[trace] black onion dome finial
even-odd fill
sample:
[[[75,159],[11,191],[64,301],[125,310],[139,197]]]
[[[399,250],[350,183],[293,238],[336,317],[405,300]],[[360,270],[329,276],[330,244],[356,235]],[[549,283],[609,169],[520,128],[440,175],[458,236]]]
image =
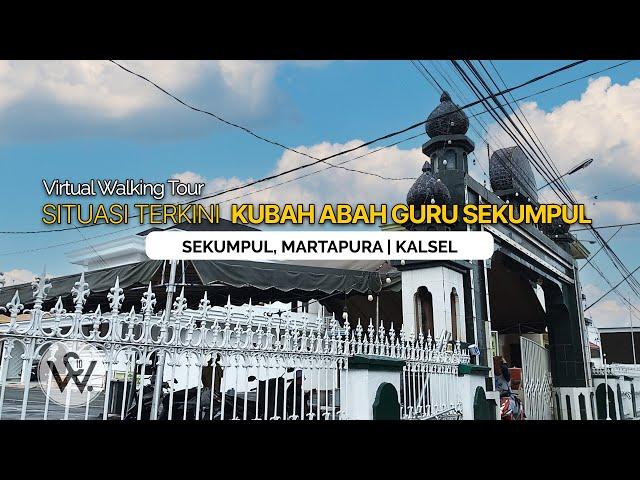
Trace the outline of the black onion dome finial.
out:
[[[466,134],[469,127],[469,121],[464,111],[459,109],[457,105],[453,103],[448,92],[443,91],[440,98],[440,103],[431,113],[428,117],[425,123],[425,128],[426,132],[431,138],[444,135]]]
[[[451,203],[451,195],[446,185],[441,181],[433,176],[430,163],[426,161],[422,168],[422,173],[410,188],[407,195],[407,205],[413,205],[415,206],[433,204],[443,205]]]

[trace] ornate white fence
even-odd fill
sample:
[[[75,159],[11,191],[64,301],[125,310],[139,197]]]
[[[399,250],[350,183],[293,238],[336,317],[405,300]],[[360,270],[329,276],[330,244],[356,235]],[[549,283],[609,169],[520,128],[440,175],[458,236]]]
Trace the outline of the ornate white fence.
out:
[[[607,375],[612,375],[634,377],[640,377],[640,365],[611,363],[606,365],[607,371]],[[604,366],[595,367],[595,365],[592,369],[592,375],[604,375]]]
[[[461,362],[462,355],[452,352],[440,352],[433,348],[430,358],[417,361],[409,360],[403,370],[401,392],[402,418],[407,419],[462,419],[462,387],[458,373],[458,366]]]
[[[394,330],[375,329],[371,322],[365,332],[359,321],[355,328],[341,327],[334,317],[279,310],[271,306],[232,305],[230,299],[225,306],[212,306],[205,292],[196,311],[188,308],[183,289],[174,301],[169,295],[168,309],[156,311],[156,299],[151,284],[142,296],[140,309],[123,312],[124,293],[117,279],[107,295],[109,311],[84,312],[84,306],[90,291],[83,274],[72,289],[73,311],[66,311],[60,298],[48,313],[42,309],[49,283],[44,277],[34,281],[34,306],[25,311],[17,291],[4,310],[8,317],[8,323],[0,323],[0,418],[81,419],[160,419],[328,420],[349,418],[349,396],[361,393],[347,391],[348,361],[353,354],[377,355],[406,361],[400,392],[403,418],[438,418],[461,410],[461,393],[457,383],[457,367],[470,359],[457,343],[451,347],[444,336],[435,342],[429,334],[416,340]],[[52,384],[50,374],[46,386],[31,376],[32,367],[38,364],[51,345],[61,341],[83,342],[97,348],[105,367],[100,396],[82,406],[54,403],[46,393]]]
[[[553,420],[553,407],[552,394],[553,388],[550,370],[550,362],[548,350],[542,346],[522,336],[520,339],[522,359],[522,389],[524,393],[524,406],[527,418],[534,420]]]

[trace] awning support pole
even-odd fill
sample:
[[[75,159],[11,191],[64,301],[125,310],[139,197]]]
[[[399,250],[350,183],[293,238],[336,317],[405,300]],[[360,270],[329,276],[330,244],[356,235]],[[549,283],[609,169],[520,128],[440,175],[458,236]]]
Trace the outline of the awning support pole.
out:
[[[156,375],[154,387],[154,395],[152,407],[152,420],[156,420],[158,416],[158,410],[160,398],[162,391],[163,376],[165,360],[165,350],[163,349],[157,358]],[[166,288],[166,300],[164,324],[168,325],[169,323],[172,307],[174,293],[176,288],[175,281],[177,266],[177,260],[170,260],[170,272],[169,281]],[[165,329],[161,329],[160,337],[161,345],[166,338],[162,338],[166,333]]]

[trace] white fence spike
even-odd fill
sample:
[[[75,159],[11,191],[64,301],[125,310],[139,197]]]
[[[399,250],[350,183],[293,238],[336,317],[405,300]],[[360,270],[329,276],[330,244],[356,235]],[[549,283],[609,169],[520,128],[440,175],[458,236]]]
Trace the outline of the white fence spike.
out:
[[[83,307],[90,292],[89,284],[85,280],[85,275],[83,271],[78,282],[75,282],[74,286],[71,291],[74,302],[75,308],[75,313],[81,314],[83,310]]]
[[[46,279],[46,267],[45,267],[41,276],[37,276],[32,283],[32,287],[34,291],[34,310],[38,311],[42,309],[42,305],[47,295],[46,291],[52,286]]]
[[[111,311],[114,316],[117,316],[124,301],[123,289],[119,286],[119,276],[116,276],[114,287],[110,288],[110,292],[108,293],[107,297]]]
[[[148,285],[148,289],[143,295],[141,301],[143,311],[145,316],[150,317],[152,316],[154,308],[156,304],[156,296],[154,292],[153,294],[151,280]]]
[[[182,286],[179,296],[176,299],[173,304],[173,312],[172,312],[174,316],[178,316],[182,315],[187,306],[187,302],[184,293],[184,286]]]

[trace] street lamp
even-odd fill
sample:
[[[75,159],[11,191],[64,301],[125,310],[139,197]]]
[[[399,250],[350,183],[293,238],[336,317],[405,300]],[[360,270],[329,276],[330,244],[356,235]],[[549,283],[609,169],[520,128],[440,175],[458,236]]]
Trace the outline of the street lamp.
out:
[[[582,169],[586,168],[593,163],[594,159],[592,157],[581,162],[562,175],[556,178],[536,190],[539,191],[544,188],[564,177],[571,175]]]

